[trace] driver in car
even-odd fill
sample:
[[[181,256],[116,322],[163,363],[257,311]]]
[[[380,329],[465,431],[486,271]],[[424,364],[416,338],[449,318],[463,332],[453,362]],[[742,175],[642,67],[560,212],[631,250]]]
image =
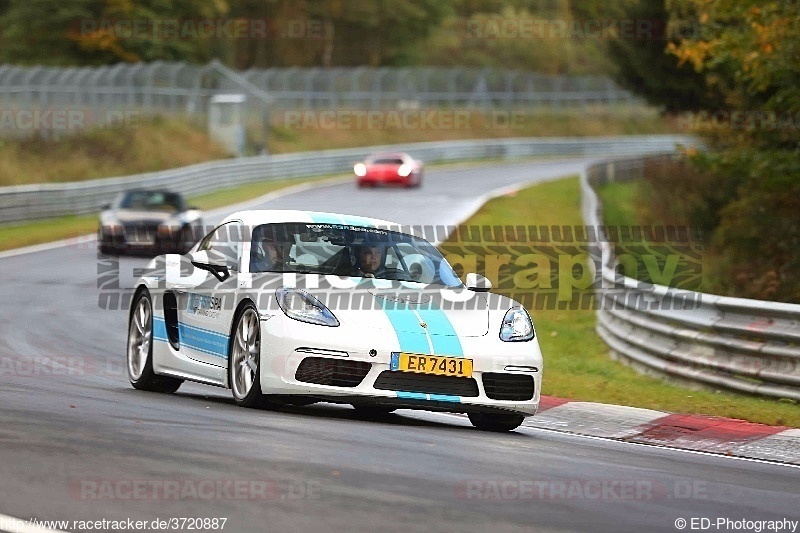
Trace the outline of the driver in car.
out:
[[[377,246],[364,245],[357,248],[357,275],[369,278],[381,277],[385,272],[383,265],[383,251],[381,247]]]
[[[271,236],[265,236],[260,243],[260,251],[254,247],[251,253],[251,272],[282,271],[286,261],[285,244],[277,241]]]

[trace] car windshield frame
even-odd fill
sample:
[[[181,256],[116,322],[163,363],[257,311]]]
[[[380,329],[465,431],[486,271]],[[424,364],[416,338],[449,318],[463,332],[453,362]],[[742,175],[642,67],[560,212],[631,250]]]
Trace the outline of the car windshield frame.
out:
[[[123,193],[117,200],[114,206],[115,209],[124,209],[138,211],[147,211],[177,213],[185,211],[185,204],[182,196],[178,193],[166,191],[156,191],[136,190]],[[152,200],[160,195],[163,201],[160,203],[153,203]]]
[[[378,157],[368,160],[366,164],[375,165],[390,165],[399,166],[407,163],[403,158],[399,157],[390,157]]]
[[[340,224],[304,222],[281,222],[261,224],[253,227],[250,258],[250,273],[292,273],[330,275],[438,285],[450,288],[464,288],[463,284],[452,267],[433,244],[419,237],[387,228]],[[374,246],[381,250],[381,264],[376,272],[364,274],[359,271],[358,250],[364,246]],[[267,245],[280,250],[277,262],[268,257]]]

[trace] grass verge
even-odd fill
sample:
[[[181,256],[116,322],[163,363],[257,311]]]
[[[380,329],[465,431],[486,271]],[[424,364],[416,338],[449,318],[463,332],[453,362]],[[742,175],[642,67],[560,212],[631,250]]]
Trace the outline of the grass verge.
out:
[[[128,175],[185,166],[196,163],[228,157],[226,151],[209,137],[204,128],[186,119],[155,117],[140,120],[133,125],[105,128],[97,128],[70,135],[57,140],[48,140],[35,137],[27,139],[0,139],[0,186],[36,183],[67,182]]]
[[[621,244],[616,255],[625,254],[634,261],[627,264],[622,263],[624,274],[640,281],[668,286],[685,290],[714,293],[714,287],[719,287],[719,276],[715,264],[719,259],[701,236],[696,235],[690,229],[685,232],[691,240],[685,242],[678,239],[671,241],[668,237],[665,242],[642,241],[641,245],[631,245]],[[603,207],[603,221],[609,228],[639,227],[663,230],[645,222],[654,219],[642,199],[644,183],[640,181],[612,182],[597,188],[598,197]],[[646,254],[655,266],[655,271],[665,276],[651,276],[645,261]]]
[[[595,332],[595,312],[590,310],[560,310],[549,308],[532,311],[545,361],[543,385],[543,394],[579,400],[624,405],[673,412],[723,416],[768,424],[800,427],[800,408],[796,403],[748,396],[725,391],[696,391],[670,384],[652,377],[642,375],[622,364],[611,360],[606,346]],[[515,194],[490,201],[468,221],[468,225],[494,226],[511,224],[542,225],[582,225],[578,177],[533,186]],[[491,280],[497,286],[498,279]]]

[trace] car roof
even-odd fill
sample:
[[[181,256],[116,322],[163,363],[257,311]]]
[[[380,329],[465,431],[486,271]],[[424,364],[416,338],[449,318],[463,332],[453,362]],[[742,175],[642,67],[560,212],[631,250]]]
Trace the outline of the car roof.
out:
[[[293,222],[306,223],[329,224],[362,227],[371,227],[390,228],[394,231],[399,231],[404,233],[415,234],[409,226],[404,226],[399,223],[380,219],[360,216],[326,212],[295,210],[243,210],[232,213],[225,218],[223,223],[236,220],[240,221],[246,226],[254,227],[261,224],[278,223],[289,223]]]
[[[166,189],[159,189],[137,188],[130,189],[126,189],[119,194],[124,195],[132,193],[142,193],[159,194],[168,194],[177,196],[182,197],[181,193],[173,191]]]
[[[406,153],[400,153],[398,152],[392,153],[386,152],[388,153],[378,153],[370,155],[367,159],[369,160],[380,159],[410,159],[411,157]]]

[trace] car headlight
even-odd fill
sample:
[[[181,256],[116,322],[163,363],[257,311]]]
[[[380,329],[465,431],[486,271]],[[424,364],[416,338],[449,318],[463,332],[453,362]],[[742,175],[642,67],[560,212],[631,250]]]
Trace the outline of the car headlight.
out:
[[[412,168],[410,165],[406,164],[401,164],[397,171],[398,175],[402,177],[406,177],[410,175]]]
[[[166,238],[172,238],[173,233],[177,233],[178,229],[177,226],[173,226],[165,223],[159,225],[157,231],[160,236]]]
[[[103,233],[113,235],[120,234],[124,234],[124,227],[119,222],[113,221],[104,221],[101,225]]]
[[[302,290],[291,288],[281,288],[276,291],[276,297],[279,305],[283,312],[289,317],[296,320],[313,324],[335,327],[340,325],[338,320],[326,306],[313,296]]]
[[[516,307],[508,310],[502,322],[500,333],[501,340],[507,342],[519,342],[532,340],[534,336],[534,329],[530,317],[525,309],[520,307]]]
[[[354,167],[354,172],[357,176],[362,177],[366,176],[367,172],[367,168],[365,167],[367,166],[362,163],[357,163]]]

